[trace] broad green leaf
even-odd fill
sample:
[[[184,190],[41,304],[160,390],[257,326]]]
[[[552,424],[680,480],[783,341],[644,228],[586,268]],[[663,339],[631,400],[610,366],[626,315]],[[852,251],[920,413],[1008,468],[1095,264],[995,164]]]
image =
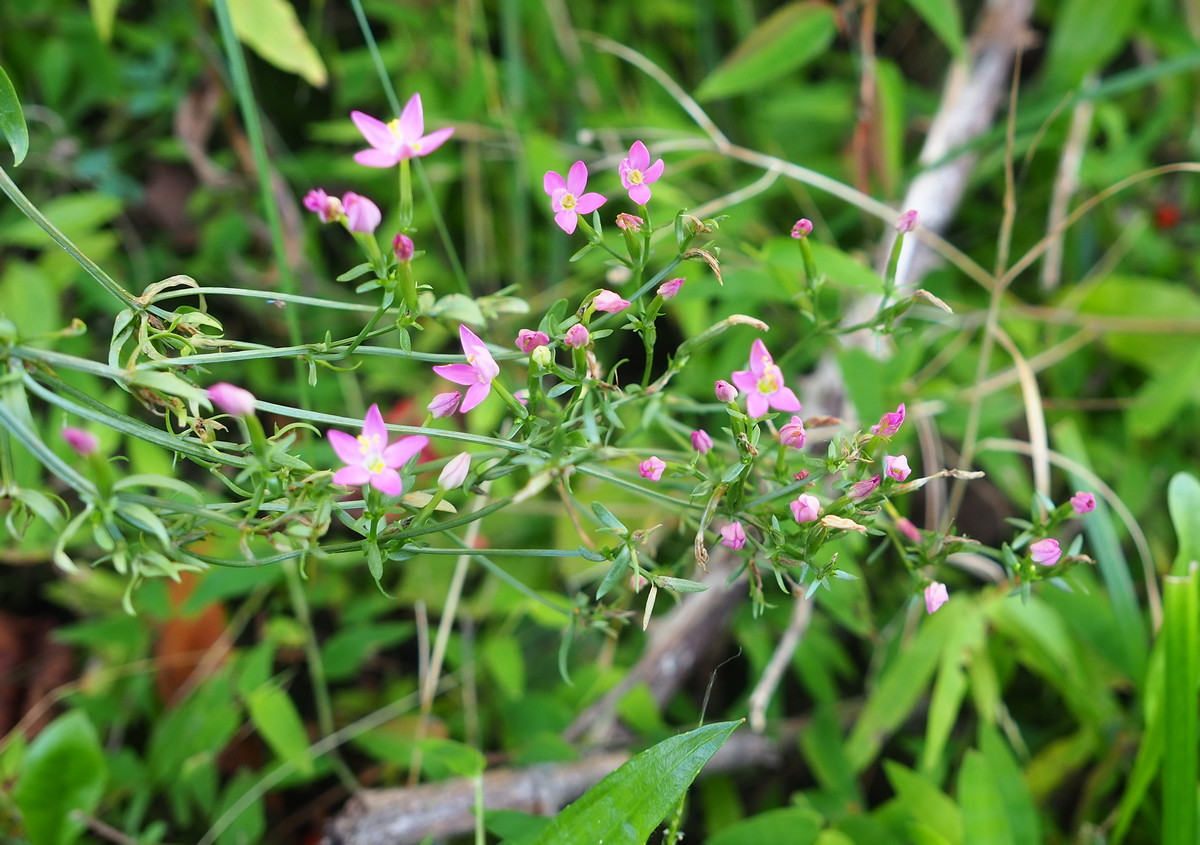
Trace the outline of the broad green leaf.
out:
[[[466,323],[475,327],[482,327],[486,321],[483,313],[478,303],[473,299],[463,294],[454,293],[445,296],[437,300],[432,307],[425,310],[431,317],[437,317],[461,323]]]
[[[815,712],[810,728],[800,733],[800,745],[805,758],[818,783],[827,791],[835,795],[843,806],[864,805],[864,800],[857,775],[846,756],[841,728],[838,722],[834,704],[821,704]]]
[[[1200,560],[1200,481],[1193,474],[1181,472],[1173,476],[1168,486],[1168,507],[1178,544],[1178,550],[1172,571],[1174,575],[1185,575],[1191,563]]]
[[[286,0],[227,0],[234,29],[241,40],[264,60],[282,70],[297,74],[316,87],[324,87],[328,77],[325,65],[301,25],[291,4]]]
[[[708,585],[691,580],[666,576],[656,576],[656,579],[661,587],[678,592],[702,592],[709,589]]]
[[[837,33],[833,8],[817,2],[795,2],[781,8],[759,23],[750,34],[698,87],[696,96],[701,101],[725,97],[763,87],[768,83],[801,67],[824,53]]]
[[[77,811],[90,815],[98,806],[103,796],[107,772],[105,757],[96,731],[82,710],[73,710],[53,722],[34,739],[23,757],[21,774],[12,796],[23,817],[27,836],[32,845],[62,845],[75,841],[84,830],[84,823],[72,816]]]
[[[938,673],[930,700],[925,738],[920,760],[920,770],[927,775],[933,775],[941,766],[943,753],[957,719],[967,687],[966,666],[984,646],[983,614],[969,601],[958,601],[956,608],[957,623],[945,636]],[[942,609],[943,613],[956,605],[948,604]]]
[[[1027,843],[1042,842],[1037,806],[1031,795],[1020,767],[997,730],[987,725],[981,732],[980,749],[987,761],[994,787],[1004,805],[1004,812],[1014,843]]]
[[[961,59],[965,53],[962,21],[958,0],[908,0],[909,4],[921,17],[930,28],[945,45],[954,57]]]
[[[251,692],[245,699],[251,719],[258,731],[277,756],[290,763],[303,774],[312,774],[313,763],[308,750],[308,737],[298,712],[285,691],[273,684],[267,684]]]
[[[498,636],[483,640],[480,645],[480,656],[489,674],[505,696],[513,700],[519,699],[524,694],[526,686],[526,666],[524,656],[518,641],[512,637]]]
[[[235,816],[226,822],[216,839],[216,845],[248,845],[262,841],[266,831],[266,822],[263,798],[259,797],[251,801]],[[261,776],[257,773],[241,769],[230,781],[223,794],[214,814],[214,818],[220,818],[236,804],[241,804],[245,799],[248,792],[259,784]]]
[[[892,760],[884,760],[884,772],[911,820],[914,829],[922,825],[928,826],[941,840],[957,845],[963,841],[963,821],[959,806],[931,780]]]
[[[480,751],[462,743],[440,738],[423,739],[419,744],[422,754],[422,768],[434,776],[442,776],[473,777],[483,772],[486,766],[485,759]]]
[[[984,755],[976,750],[967,750],[958,778],[958,802],[963,810],[964,840],[972,845],[1016,845],[1001,796]]]
[[[1164,612],[1162,634],[1165,650],[1165,734],[1168,739],[1164,752],[1162,778],[1163,826],[1164,845],[1193,845],[1198,841],[1197,801],[1198,747],[1200,728],[1197,707],[1197,689],[1200,678],[1200,602],[1198,568],[1193,568],[1186,577],[1168,576],[1164,581]]]
[[[90,7],[93,23],[102,42],[107,44],[110,40],[118,6],[120,0],[90,0]]]
[[[536,841],[540,845],[592,845],[601,841],[607,845],[644,845],[657,826],[678,803],[702,767],[740,724],[739,720],[708,725],[685,734],[668,739],[635,756],[562,811]]]
[[[763,812],[722,830],[716,834],[707,838],[708,845],[763,845],[767,843],[787,843],[791,845],[810,845],[816,841],[822,826],[823,818],[811,809],[792,807]]]
[[[8,142],[14,157],[14,166],[20,165],[28,152],[28,130],[16,91],[4,69],[0,66],[0,133]]]
[[[1087,75],[1104,65],[1124,47],[1139,19],[1143,0],[1065,0],[1057,10],[1046,51],[1046,62],[1043,73],[1046,84],[1056,91],[1072,88],[1080,84]]]

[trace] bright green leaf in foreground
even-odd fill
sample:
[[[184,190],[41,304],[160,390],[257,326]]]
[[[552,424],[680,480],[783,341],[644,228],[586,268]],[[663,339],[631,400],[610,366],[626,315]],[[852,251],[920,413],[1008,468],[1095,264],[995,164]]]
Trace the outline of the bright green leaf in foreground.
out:
[[[234,28],[240,40],[266,61],[282,70],[297,74],[316,87],[324,87],[328,77],[326,67],[301,25],[291,4],[285,0],[227,0]]]
[[[14,88],[6,72],[0,66],[0,135],[7,139],[14,156],[14,166],[21,164],[28,150],[28,132],[22,109]]]
[[[13,798],[23,817],[27,836],[32,845],[64,845],[77,839],[85,826],[71,815],[77,811],[89,815],[100,804],[107,775],[106,761],[95,729],[82,710],[74,710],[55,721],[36,737],[24,756],[20,778],[13,793]]]

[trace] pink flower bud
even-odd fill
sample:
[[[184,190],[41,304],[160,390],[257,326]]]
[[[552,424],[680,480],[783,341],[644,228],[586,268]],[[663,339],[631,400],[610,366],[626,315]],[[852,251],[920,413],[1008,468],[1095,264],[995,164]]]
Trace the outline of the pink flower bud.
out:
[[[461,399],[461,394],[458,390],[437,394],[427,407],[434,418],[442,418],[447,417],[455,413],[459,406]]]
[[[1093,494],[1086,492],[1080,491],[1070,498],[1070,502],[1076,515],[1081,516],[1094,510],[1095,508],[1095,498]]]
[[[946,586],[939,582],[932,582],[924,589],[924,596],[927,613],[931,614],[935,612],[944,604],[948,601],[948,591]]]
[[[896,228],[899,233],[904,234],[911,232],[918,226],[918,213],[915,209],[904,212],[898,219],[896,223]]]
[[[99,450],[99,441],[95,435],[83,429],[75,427],[64,427],[60,433],[63,438],[79,456],[85,457],[96,454]]]
[[[896,520],[896,526],[905,537],[915,544],[920,544],[922,540],[921,534],[914,524],[907,518],[902,517]]]
[[[308,192],[303,201],[304,207],[318,215],[323,222],[327,223],[334,222],[340,219],[343,213],[342,203],[338,198],[329,196],[323,189],[313,189]]]
[[[702,455],[707,454],[713,447],[713,441],[706,431],[702,430],[696,430],[691,433],[690,437],[693,448]]]
[[[516,347],[526,354],[532,353],[534,349],[547,345],[550,339],[546,333],[540,331],[525,329],[521,329],[518,333],[516,341]]]
[[[402,233],[398,233],[393,240],[393,251],[396,258],[399,262],[404,263],[411,261],[415,252],[415,246],[412,240],[406,235]]]
[[[616,225],[624,231],[639,232],[644,223],[642,218],[632,214],[626,213],[619,213],[616,218]]]
[[[724,380],[716,380],[714,390],[717,400],[723,402],[730,403],[736,400],[738,396],[738,392],[736,388],[728,382]]]
[[[342,199],[347,228],[352,232],[371,234],[376,230],[382,219],[381,211],[370,199],[352,192],[347,192]]]
[[[792,416],[790,421],[782,426],[779,431],[779,438],[782,445],[796,449],[802,449],[806,441],[806,433],[804,427],[803,420],[798,416]]]
[[[795,239],[802,239],[808,236],[813,231],[813,225],[811,221],[806,218],[800,218],[793,226],[791,232],[791,237]]]
[[[611,290],[603,290],[593,298],[592,303],[593,307],[598,311],[613,313],[619,312],[630,306],[630,303]]]
[[[685,278],[675,278],[661,284],[657,289],[656,293],[665,300],[671,299],[677,295],[685,282]]]
[[[513,392],[513,397],[523,406],[528,405],[529,399],[529,391],[526,389],[519,389]]]
[[[207,396],[218,409],[233,416],[244,417],[253,414],[255,409],[255,397],[247,390],[228,383],[217,383],[206,390]]]
[[[849,487],[849,494],[851,499],[858,500],[864,499],[871,495],[881,483],[881,476],[878,474],[867,480],[856,482]]]
[[[1034,562],[1047,567],[1055,565],[1058,561],[1062,554],[1059,542],[1054,539],[1046,538],[1031,544],[1029,548],[1031,557]]]
[[[890,477],[901,482],[905,481],[911,473],[911,470],[906,456],[902,455],[898,456],[887,456],[885,459],[885,473]]]
[[[446,464],[439,476],[438,485],[442,490],[452,490],[462,486],[468,474],[470,463],[470,455],[464,452],[459,454]]]
[[[901,403],[894,412],[885,413],[881,418],[879,423],[872,426],[870,430],[871,434],[883,437],[890,437],[896,433],[904,421],[906,412],[904,403]]]
[[[566,346],[573,348],[581,348],[587,345],[590,339],[590,334],[586,326],[581,323],[577,323],[569,328],[566,332],[563,339]]]
[[[660,459],[655,455],[641,462],[639,466],[639,473],[642,477],[655,482],[660,480],[666,466],[665,462]]]
[[[721,543],[728,548],[736,551],[742,549],[745,545],[747,539],[743,528],[740,522],[735,521],[724,526],[719,532],[722,538]]]
[[[819,517],[820,505],[820,501],[816,496],[809,494],[803,494],[796,500],[791,502],[789,506],[797,523],[803,523],[816,521]]]

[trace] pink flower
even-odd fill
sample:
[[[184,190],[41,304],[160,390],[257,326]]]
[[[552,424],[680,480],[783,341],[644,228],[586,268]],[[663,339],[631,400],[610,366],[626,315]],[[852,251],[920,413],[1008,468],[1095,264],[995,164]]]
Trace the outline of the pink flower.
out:
[[[800,218],[793,226],[791,232],[791,237],[795,239],[802,239],[808,236],[813,231],[813,225],[811,221],[805,218]]]
[[[644,224],[643,218],[627,213],[619,213],[616,218],[616,225],[623,231],[639,232]]]
[[[499,374],[499,368],[484,343],[464,325],[460,324],[460,339],[467,361],[463,364],[438,365],[433,367],[434,372],[454,383],[468,387],[461,408],[462,412],[466,413],[478,405],[491,392],[491,382]]]
[[[724,380],[716,380],[714,388],[714,392],[717,399],[722,402],[730,403],[736,400],[739,394],[737,390],[728,382]]]
[[[694,449],[702,455],[707,454],[713,447],[713,442],[709,434],[703,430],[695,430],[690,434],[691,443]]]
[[[253,414],[255,409],[255,397],[249,391],[231,384],[222,382],[209,387],[206,392],[207,396],[218,409],[233,416],[243,417]]]
[[[545,333],[540,331],[525,329],[521,329],[518,333],[516,341],[516,347],[526,354],[532,353],[537,348],[548,345],[549,341],[549,336]]]
[[[924,589],[924,596],[927,613],[932,614],[948,601],[948,591],[946,586],[939,582],[932,582]]]
[[[351,118],[372,148],[355,154],[354,161],[367,166],[383,168],[395,166],[402,160],[429,155],[453,135],[454,128],[440,129],[425,136],[422,101],[419,94],[414,94],[405,106],[399,118],[386,123],[358,111],[351,111]]]
[[[581,323],[577,323],[569,328],[565,333],[564,338],[565,345],[571,348],[580,348],[586,346],[589,342],[590,338],[590,334],[586,326]]]
[[[894,479],[903,482],[912,473],[906,456],[901,455],[899,456],[887,456],[885,459],[885,474]]]
[[[789,506],[797,523],[803,523],[815,521],[819,518],[820,502],[816,496],[809,494],[802,494],[796,500],[791,502]]]
[[[907,518],[901,517],[896,520],[896,526],[905,537],[915,544],[920,544],[922,540],[921,534],[914,524]]]
[[[789,422],[780,427],[779,434],[780,443],[785,446],[796,449],[802,449],[806,441],[806,433],[802,419],[798,416],[793,415]]]
[[[631,303],[621,297],[613,291],[605,289],[595,296],[592,301],[593,307],[598,311],[610,313],[617,313],[628,307]]]
[[[347,192],[342,199],[347,228],[352,232],[370,234],[374,232],[381,222],[382,216],[379,207],[369,199],[353,192]]]
[[[747,539],[743,528],[740,522],[734,521],[721,528],[719,532],[722,538],[721,543],[728,548],[735,551],[743,548]]]
[[[1095,510],[1095,498],[1093,494],[1086,492],[1080,491],[1070,498],[1070,502],[1076,515],[1080,516]]]
[[[802,410],[802,406],[793,392],[785,386],[782,372],[778,366],[774,365],[773,360],[760,338],[753,342],[749,363],[749,370],[733,372],[731,378],[738,389],[747,394],[747,411],[751,418],[759,417],[768,412],[769,407],[782,411],[795,412]]]
[[[343,213],[342,203],[338,198],[330,196],[322,189],[313,189],[308,192],[303,201],[304,207],[318,215],[324,223],[334,222],[340,219]]]
[[[393,240],[393,252],[397,260],[402,263],[411,261],[415,253],[415,246],[412,240],[408,236],[403,233],[398,233]]]
[[[881,476],[877,474],[870,479],[853,483],[850,487],[848,492],[851,498],[855,500],[861,500],[866,498],[878,488],[881,482]]]
[[[83,429],[75,427],[64,427],[60,432],[62,437],[75,452],[82,457],[93,455],[99,451],[99,439],[93,434]]]
[[[405,437],[392,444],[388,444],[388,433],[377,405],[373,404],[368,411],[364,421],[362,433],[356,437],[337,430],[328,431],[327,436],[337,455],[347,465],[336,472],[332,478],[335,483],[350,486],[359,486],[368,483],[376,489],[388,495],[399,496],[404,488],[397,469],[421,451],[430,441],[424,436]]]
[[[656,456],[652,456],[639,464],[639,473],[642,477],[655,482],[660,480],[666,466],[665,462],[660,459]]]
[[[918,213],[915,209],[904,212],[898,219],[895,225],[898,232],[902,234],[908,233],[914,230],[918,225]]]
[[[462,486],[468,474],[470,463],[470,455],[464,452],[459,454],[446,464],[439,476],[438,485],[442,490],[451,490]]]
[[[870,432],[871,434],[883,437],[890,437],[896,433],[905,419],[905,406],[902,402],[894,412],[885,413],[881,418],[879,423],[871,427]]]
[[[427,407],[434,418],[443,418],[452,415],[458,409],[461,399],[461,394],[458,390],[437,394]]]
[[[556,224],[568,234],[572,234],[577,226],[577,214],[590,214],[601,206],[606,200],[600,193],[584,193],[588,177],[588,169],[583,161],[577,161],[570,169],[565,180],[557,173],[549,170],[544,177],[544,190],[551,198]]]
[[[661,296],[664,300],[668,300],[676,296],[685,282],[685,278],[675,278],[661,284],[656,291],[657,295]]]
[[[629,156],[619,164],[619,175],[623,186],[628,192],[631,200],[638,205],[645,205],[651,199],[651,192],[648,186],[657,180],[663,174],[664,164],[661,158],[651,165],[648,150],[641,140],[634,142],[629,151]]]
[[[1030,545],[1030,554],[1033,561],[1047,567],[1055,565],[1058,561],[1062,554],[1060,546],[1057,540],[1047,538],[1038,541]]]

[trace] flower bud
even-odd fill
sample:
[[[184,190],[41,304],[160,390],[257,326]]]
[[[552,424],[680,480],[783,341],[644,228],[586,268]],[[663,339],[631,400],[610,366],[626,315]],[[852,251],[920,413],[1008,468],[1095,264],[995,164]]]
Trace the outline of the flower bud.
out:
[[[352,232],[367,234],[372,234],[377,228],[381,222],[382,216],[380,209],[370,199],[352,192],[347,192],[342,199],[347,228]]]
[[[564,342],[568,347],[575,348],[580,348],[585,346],[589,343],[590,335],[587,327],[581,323],[577,323],[569,328],[564,335]]]
[[[516,347],[526,354],[532,353],[537,348],[546,346],[549,342],[549,338],[547,334],[540,331],[525,329],[521,329],[518,333],[516,341]]]
[[[871,478],[863,481],[856,482],[851,485],[848,492],[851,499],[858,500],[864,499],[871,495],[881,483],[881,475],[876,475]]]
[[[720,533],[722,538],[721,543],[732,550],[739,550],[744,547],[747,539],[743,527],[740,522],[736,521],[727,525],[720,529]]]
[[[541,369],[549,369],[554,359],[553,353],[548,346],[538,346],[533,351],[531,358],[532,363]]]
[[[75,427],[64,427],[60,433],[63,438],[77,454],[84,458],[99,453],[99,441],[95,435],[83,429]]]
[[[713,447],[713,441],[706,431],[702,430],[696,430],[691,433],[690,437],[693,448],[702,455],[707,454]]]
[[[795,449],[802,449],[806,441],[806,433],[804,427],[803,420],[798,416],[792,416],[790,421],[782,426],[779,431],[779,438],[782,445]]]
[[[396,258],[399,262],[404,263],[411,261],[415,252],[415,246],[412,240],[408,236],[403,233],[398,233],[393,240],[393,251]]]
[[[461,393],[457,390],[436,395],[427,408],[435,418],[443,418],[452,415],[458,409],[461,399]]]
[[[639,473],[642,477],[652,481],[659,481],[666,466],[665,462],[660,459],[655,455],[641,462],[639,466]]]
[[[206,392],[209,399],[218,409],[228,414],[239,417],[251,416],[255,409],[255,397],[247,390],[228,383],[218,383],[208,388]]]
[[[793,226],[791,232],[791,237],[795,239],[802,239],[808,236],[813,231],[813,225],[811,221],[806,218],[800,218]]]
[[[889,456],[885,457],[885,474],[894,479],[901,482],[905,481],[911,473],[907,457],[903,455],[898,456]]]
[[[617,215],[616,224],[623,231],[639,232],[644,223],[642,218],[632,214],[626,213],[621,213]]]
[[[733,385],[724,380],[716,380],[714,389],[715,395],[718,401],[729,403],[735,401],[738,396],[738,391]]]
[[[451,490],[462,486],[466,479],[470,465],[470,454],[463,452],[454,457],[443,469],[439,476],[438,485],[442,490]]]
[[[671,299],[678,294],[685,281],[685,278],[675,278],[661,284],[657,289],[656,293],[665,300]]]
[[[1070,503],[1076,515],[1081,516],[1094,510],[1095,508],[1095,498],[1093,494],[1086,492],[1080,491],[1070,498]]]
[[[629,307],[630,303],[611,290],[603,290],[593,298],[592,303],[593,307],[598,311],[610,313],[617,313]]]
[[[1038,541],[1030,545],[1030,556],[1034,562],[1047,567],[1055,565],[1058,561],[1062,554],[1060,546],[1057,540],[1047,538]]]
[[[904,234],[909,233],[918,227],[918,212],[914,209],[905,212],[899,217],[896,223],[896,228],[899,233]]]
[[[927,613],[931,614],[935,612],[944,604],[948,601],[948,590],[944,584],[937,582],[932,582],[924,589],[924,596]]]
[[[809,494],[803,494],[794,501],[789,504],[790,508],[797,523],[803,523],[816,521],[819,517],[820,507],[820,501],[816,496]]]
[[[303,201],[304,207],[317,214],[324,223],[334,222],[341,218],[343,211],[342,203],[338,198],[329,196],[323,189],[313,189],[308,192]]]

